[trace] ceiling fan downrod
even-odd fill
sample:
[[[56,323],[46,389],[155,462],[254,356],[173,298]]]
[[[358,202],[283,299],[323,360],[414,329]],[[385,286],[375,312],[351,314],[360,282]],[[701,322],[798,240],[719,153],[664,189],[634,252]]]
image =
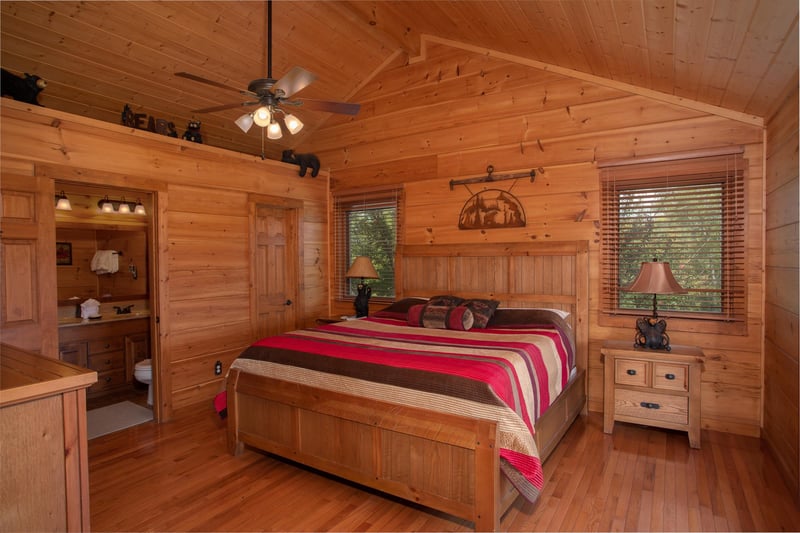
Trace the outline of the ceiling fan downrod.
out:
[[[272,0],[267,0],[267,78],[272,80]]]

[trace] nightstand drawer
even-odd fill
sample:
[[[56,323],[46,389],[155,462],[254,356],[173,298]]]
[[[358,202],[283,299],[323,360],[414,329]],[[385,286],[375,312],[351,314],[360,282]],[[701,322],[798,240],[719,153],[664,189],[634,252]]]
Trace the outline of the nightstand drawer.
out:
[[[664,363],[658,362],[653,362],[653,388],[660,389],[683,391],[688,391],[688,366],[686,365]]]
[[[637,418],[654,421],[660,421],[681,424],[688,424],[688,397],[654,393],[647,393],[622,389],[617,389],[615,396],[615,412],[617,416]]]
[[[617,359],[615,363],[615,383],[622,385],[640,386],[644,387],[649,385],[648,380],[648,372],[650,363],[646,361],[622,359]]]

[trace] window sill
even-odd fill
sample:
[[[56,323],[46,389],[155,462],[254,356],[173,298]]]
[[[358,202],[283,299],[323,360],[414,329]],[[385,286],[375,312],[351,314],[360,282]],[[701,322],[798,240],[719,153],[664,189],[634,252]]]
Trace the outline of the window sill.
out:
[[[667,320],[670,332],[680,331],[685,332],[726,335],[734,335],[743,336],[747,335],[747,323],[742,321],[727,321],[711,319],[673,317],[666,313],[659,313],[660,318]],[[643,311],[641,313],[619,314],[610,314],[606,312],[600,312],[598,322],[600,326],[627,328],[634,328],[637,318],[651,316],[651,312]]]

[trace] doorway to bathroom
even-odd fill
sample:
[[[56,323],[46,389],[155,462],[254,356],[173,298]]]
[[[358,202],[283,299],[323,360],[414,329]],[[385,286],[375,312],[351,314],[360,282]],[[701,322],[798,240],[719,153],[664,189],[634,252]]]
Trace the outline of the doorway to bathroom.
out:
[[[151,370],[158,367],[159,355],[156,277],[156,213],[154,193],[136,189],[55,181],[56,195],[69,199],[69,209],[56,209],[55,219],[59,355],[62,359],[97,371],[99,380],[87,391],[87,412],[112,406],[135,406],[139,411],[138,418],[144,418],[143,409],[149,412],[149,419],[159,419],[157,406],[159,375]],[[127,418],[118,413],[107,418],[121,420]]]

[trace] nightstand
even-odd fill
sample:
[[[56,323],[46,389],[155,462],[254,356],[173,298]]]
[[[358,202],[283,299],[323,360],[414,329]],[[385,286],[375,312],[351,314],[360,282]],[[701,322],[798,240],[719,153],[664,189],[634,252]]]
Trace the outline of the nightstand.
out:
[[[692,346],[672,345],[671,351],[634,347],[633,342],[621,341],[604,341],[601,351],[604,362],[604,432],[609,434],[613,432],[615,420],[664,428],[687,431],[691,448],[700,448],[700,408],[701,402],[700,383],[704,354],[700,348]]]

